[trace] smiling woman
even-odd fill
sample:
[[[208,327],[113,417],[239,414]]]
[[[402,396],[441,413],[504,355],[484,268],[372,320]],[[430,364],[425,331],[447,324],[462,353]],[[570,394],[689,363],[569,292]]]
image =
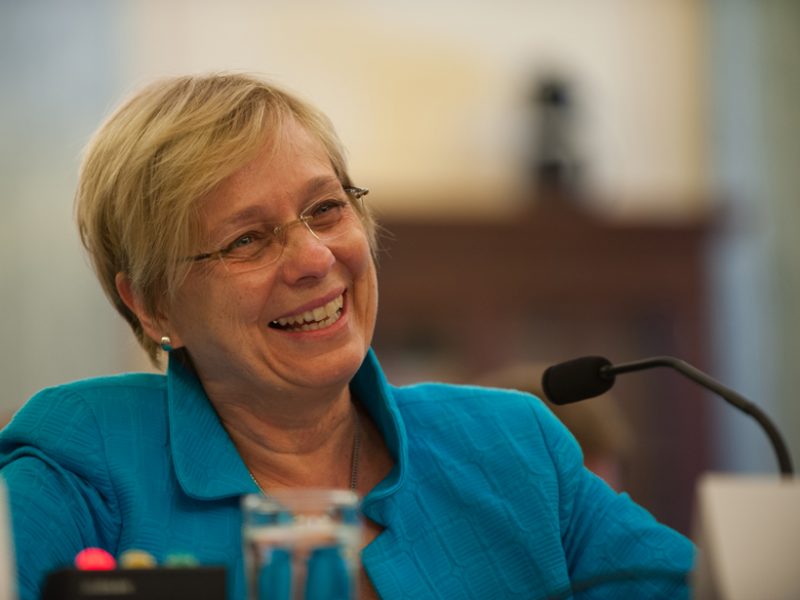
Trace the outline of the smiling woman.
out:
[[[181,258],[195,253],[199,245],[201,205],[206,195],[260,153],[269,154],[278,149],[285,121],[294,121],[317,140],[328,161],[333,179],[339,186],[352,187],[346,167],[343,149],[328,119],[309,104],[257,79],[243,76],[223,75],[205,78],[185,77],[151,85],[132,98],[110,117],[88,148],[77,193],[76,207],[80,232],[107,296],[128,321],[153,362],[159,362],[158,344],[144,333],[140,322],[118,294],[115,275],[124,271],[149,312],[154,313],[163,297],[172,298],[190,266]],[[374,245],[374,224],[363,204],[356,204],[354,208],[364,220],[371,244]]]
[[[225,74],[168,79],[151,85],[124,104],[98,131],[87,152],[76,197],[80,232],[103,288],[155,363],[163,349],[170,358],[165,375],[133,374],[80,381],[44,390],[29,401],[0,435],[0,468],[10,490],[22,599],[38,597],[45,574],[69,563],[84,546],[97,546],[115,555],[143,549],[160,561],[173,552],[194,551],[201,562],[228,566],[229,598],[245,597],[240,500],[245,494],[347,487],[359,494],[365,522],[357,597],[544,597],[565,595],[591,581],[596,597],[685,597],[685,578],[694,558],[692,544],[587,472],[575,441],[536,397],[517,392],[434,384],[395,388],[387,382],[371,346],[378,304],[374,220],[348,173],[340,144],[327,118],[305,103],[252,76]]]

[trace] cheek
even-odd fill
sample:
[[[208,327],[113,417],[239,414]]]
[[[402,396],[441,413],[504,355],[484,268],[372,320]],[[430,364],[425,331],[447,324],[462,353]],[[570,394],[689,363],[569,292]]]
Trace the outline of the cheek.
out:
[[[378,294],[377,273],[375,264],[368,246],[366,244],[363,252],[353,256],[352,268],[352,272],[358,296],[360,296],[368,326],[373,328],[376,319],[378,300]]]
[[[346,246],[339,254],[339,259],[349,270],[354,280],[358,281],[363,278],[375,279],[374,266],[372,255],[366,237],[362,237],[358,242]]]
[[[266,292],[264,282],[256,285],[255,281],[249,282],[243,279],[235,283],[221,280],[201,287],[197,285],[186,285],[181,291],[176,300],[173,321],[187,340],[200,337],[214,336],[216,331],[220,329],[230,331],[231,325],[258,321]]]
[[[353,299],[357,314],[361,315],[362,325],[373,328],[377,310],[377,276],[374,261],[366,237],[362,237],[358,241],[343,246],[335,253],[337,262],[344,267],[353,287],[354,298]]]

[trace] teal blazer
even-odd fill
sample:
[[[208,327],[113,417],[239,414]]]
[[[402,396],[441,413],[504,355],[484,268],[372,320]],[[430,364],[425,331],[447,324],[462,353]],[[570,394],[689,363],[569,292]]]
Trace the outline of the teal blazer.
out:
[[[378,426],[396,463],[390,474],[363,499],[362,513],[386,529],[362,551],[362,563],[381,598],[535,598],[568,597],[571,585],[580,598],[678,598],[688,596],[685,576],[692,566],[694,548],[686,538],[659,523],[625,494],[617,494],[583,467],[579,445],[540,400],[521,392],[440,384],[390,386],[371,350],[350,386]],[[230,599],[244,599],[240,495],[259,491],[194,373],[173,359],[166,374],[128,374],[90,379],[46,389],[34,396],[0,434],[0,472],[9,486],[21,600],[37,599],[45,574],[70,563],[83,547],[101,547],[116,556],[129,549],[143,549],[161,561],[173,553],[192,553],[201,563],[227,565]]]

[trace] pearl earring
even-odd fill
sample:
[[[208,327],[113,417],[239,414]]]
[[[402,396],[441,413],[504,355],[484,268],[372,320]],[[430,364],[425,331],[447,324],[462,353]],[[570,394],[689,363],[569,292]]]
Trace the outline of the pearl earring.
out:
[[[160,344],[161,347],[164,352],[169,352],[173,349],[172,347],[172,343],[170,337],[165,335],[161,337]]]

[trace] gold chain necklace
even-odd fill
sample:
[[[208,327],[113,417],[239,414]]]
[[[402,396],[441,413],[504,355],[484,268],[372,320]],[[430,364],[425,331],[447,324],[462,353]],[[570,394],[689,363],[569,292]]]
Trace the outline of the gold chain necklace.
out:
[[[358,410],[354,408],[355,417],[356,423],[353,444],[351,466],[350,491],[356,491],[357,487],[359,472],[361,441],[361,434],[360,419]],[[257,479],[251,470],[248,469],[248,473],[256,486],[263,495],[267,496],[266,492]]]

